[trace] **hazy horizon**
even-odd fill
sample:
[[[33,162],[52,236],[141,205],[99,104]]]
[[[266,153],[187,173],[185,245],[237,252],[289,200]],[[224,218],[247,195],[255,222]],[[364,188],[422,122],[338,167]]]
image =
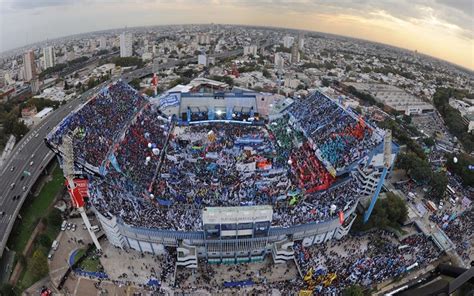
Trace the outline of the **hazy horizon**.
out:
[[[331,1],[321,0],[317,1],[301,0],[286,1],[282,0],[265,0],[261,1],[239,0],[177,0],[134,0],[120,1],[98,0],[0,0],[0,52],[51,39],[59,38],[77,34],[128,27],[219,23],[233,25],[251,25],[306,30],[357,38],[398,47],[432,56],[474,70],[474,58],[473,5],[470,0],[457,1],[453,3],[447,0],[386,1],[362,0],[356,2],[341,0]]]

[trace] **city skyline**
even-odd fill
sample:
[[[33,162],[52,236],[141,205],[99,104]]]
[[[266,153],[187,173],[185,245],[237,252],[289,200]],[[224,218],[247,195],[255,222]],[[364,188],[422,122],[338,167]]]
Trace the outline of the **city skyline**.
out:
[[[86,32],[124,27],[176,24],[211,23],[254,25],[294,28],[335,34],[384,43],[437,57],[470,69],[474,69],[473,47],[474,43],[472,26],[473,20],[473,7],[471,1],[457,1],[453,3],[446,1],[359,1],[355,3],[348,1],[238,1],[234,0],[194,1],[96,1],[88,0],[66,1],[20,1],[2,0],[0,7],[0,34],[1,44],[0,51],[5,51],[40,41]],[[107,13],[115,17],[103,17]]]

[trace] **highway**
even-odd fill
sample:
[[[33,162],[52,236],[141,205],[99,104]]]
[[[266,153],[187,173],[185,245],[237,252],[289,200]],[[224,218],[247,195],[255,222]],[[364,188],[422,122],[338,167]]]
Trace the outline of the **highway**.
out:
[[[44,139],[48,132],[81,103],[85,102],[98,88],[93,88],[83,93],[80,98],[75,99],[62,106],[45,118],[42,122],[27,133],[15,146],[8,159],[0,169],[0,212],[4,212],[0,217],[0,233],[1,237],[0,246],[0,258],[2,255],[9,235],[23,203],[32,187],[46,166],[54,158],[54,154],[45,144]],[[24,171],[28,171],[31,175],[22,177]]]
[[[7,241],[17,216],[30,190],[46,166],[53,159],[54,154],[45,144],[44,139],[51,129],[56,126],[59,122],[78,106],[88,100],[106,82],[85,92],[78,98],[73,100],[62,106],[45,118],[42,122],[27,133],[15,146],[8,159],[0,169],[0,212],[4,212],[0,217],[0,258],[6,246]],[[181,63],[190,63],[196,61],[196,58],[187,58],[189,59],[175,60],[164,63],[143,68],[123,74],[122,79],[128,82],[135,78],[143,77],[151,74],[155,71],[173,67]],[[212,55],[217,59],[227,58],[233,56],[239,55],[243,53],[243,48]],[[22,178],[24,171],[28,171],[32,174]]]

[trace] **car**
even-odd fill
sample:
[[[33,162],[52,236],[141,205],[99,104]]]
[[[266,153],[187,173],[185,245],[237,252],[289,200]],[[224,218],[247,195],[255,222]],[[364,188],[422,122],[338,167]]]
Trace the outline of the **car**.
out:
[[[13,172],[15,168],[13,165],[10,169],[11,172]]]
[[[30,158],[33,159],[35,157],[35,153],[33,153]]]
[[[11,183],[10,188],[10,190],[13,190],[16,184],[15,183]]]
[[[73,232],[75,232],[77,227],[77,225],[75,224],[73,224],[72,229]]]
[[[20,181],[24,180],[25,176],[23,174],[20,178]]]
[[[35,135],[35,138],[37,138],[39,134],[37,132]]]
[[[61,231],[65,231],[67,226],[67,222],[68,221],[64,220],[61,226]]]
[[[26,186],[23,186],[22,189],[22,191],[25,191],[26,190]]]
[[[0,217],[1,215],[2,217],[5,215],[5,211],[1,211],[0,213]]]
[[[72,226],[71,222],[70,224],[69,222],[67,225],[67,230],[71,230]]]
[[[33,166],[34,162],[35,161],[31,161],[29,165],[32,166]]]
[[[49,253],[47,257],[49,259],[47,260],[52,260],[53,256],[53,255],[52,251],[51,253]]]

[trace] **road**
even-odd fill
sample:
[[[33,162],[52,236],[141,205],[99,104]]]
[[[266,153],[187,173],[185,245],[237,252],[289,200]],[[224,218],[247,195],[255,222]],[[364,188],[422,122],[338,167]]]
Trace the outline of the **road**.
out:
[[[85,102],[102,86],[100,85],[85,92],[78,98],[73,100],[62,106],[47,117],[37,126],[28,132],[14,148],[9,158],[0,169],[0,212],[4,212],[0,217],[0,258],[2,255],[10,233],[23,203],[32,187],[46,166],[53,158],[54,154],[45,144],[44,139],[49,131],[80,104]],[[181,63],[187,64],[196,61],[196,58],[187,58],[189,59],[175,60],[161,64],[150,66],[123,74],[122,78],[129,83],[133,78],[146,76],[151,74],[155,71],[173,67]],[[217,59],[226,58],[242,54],[244,49],[238,49],[212,55]],[[30,172],[31,176],[26,176],[22,179],[24,170]]]
[[[77,99],[73,100],[59,108],[47,117],[37,126],[28,132],[14,148],[9,158],[0,169],[0,211],[5,213],[0,215],[0,233],[1,237],[0,246],[0,257],[2,256],[7,240],[20,209],[29,192],[46,165],[53,159],[54,154],[45,144],[44,139],[48,132],[76,107],[87,100],[98,89],[94,88],[85,92]],[[27,171],[32,175],[22,178],[24,171]]]

